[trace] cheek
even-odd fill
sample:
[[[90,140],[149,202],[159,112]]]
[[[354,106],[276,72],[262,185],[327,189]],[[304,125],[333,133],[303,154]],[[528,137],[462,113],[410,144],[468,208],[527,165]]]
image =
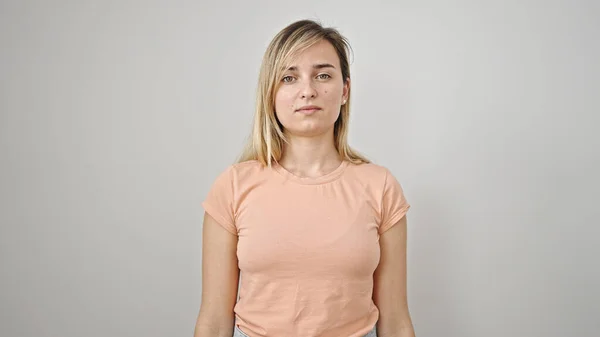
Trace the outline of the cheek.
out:
[[[325,90],[323,94],[324,98],[328,104],[337,104],[341,96],[341,91],[340,91],[336,89],[327,89],[329,90]]]
[[[276,111],[283,111],[288,109],[292,107],[294,103],[293,98],[289,93],[284,90],[279,90],[275,97],[275,107]]]
[[[329,85],[325,88],[323,88],[322,94],[327,101],[334,101],[341,98],[343,91],[343,86],[336,84],[331,83],[333,84]]]

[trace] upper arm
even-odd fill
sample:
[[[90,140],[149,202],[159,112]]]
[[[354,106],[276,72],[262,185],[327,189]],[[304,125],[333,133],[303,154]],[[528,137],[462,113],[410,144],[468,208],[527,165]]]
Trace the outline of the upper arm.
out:
[[[237,255],[237,236],[228,231],[209,214],[205,212],[203,225],[202,256],[202,301],[197,326],[210,327],[215,336],[223,334],[223,329],[233,329],[234,319],[234,308],[237,296],[239,273]]]
[[[374,274],[374,284],[373,299],[380,312],[378,328],[383,336],[388,331],[395,331],[400,328],[405,327],[412,327],[412,323],[410,317],[408,309],[407,292],[407,266],[406,262],[407,242],[407,217],[405,215],[380,236],[380,262]]]

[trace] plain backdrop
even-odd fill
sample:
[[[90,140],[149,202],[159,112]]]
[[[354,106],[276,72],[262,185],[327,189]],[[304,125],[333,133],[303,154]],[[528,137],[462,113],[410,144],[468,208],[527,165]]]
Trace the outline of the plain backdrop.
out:
[[[280,29],[297,19],[310,18],[339,29],[351,42],[352,101],[350,143],[377,163],[389,167],[402,184],[409,202],[408,283],[411,314],[418,337],[598,336],[600,308],[599,178],[600,170],[600,9],[599,1],[443,1],[92,1],[0,1],[0,337],[192,336],[200,302],[201,280],[202,201],[216,176],[236,159],[250,129],[259,64],[267,44]]]

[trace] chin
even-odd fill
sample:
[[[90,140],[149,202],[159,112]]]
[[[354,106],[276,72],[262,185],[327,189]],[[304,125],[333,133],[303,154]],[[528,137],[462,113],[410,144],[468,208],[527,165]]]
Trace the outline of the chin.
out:
[[[307,137],[312,137],[319,136],[325,134],[329,132],[333,132],[334,125],[315,125],[317,124],[309,125],[298,125],[294,127],[287,129],[291,135]]]

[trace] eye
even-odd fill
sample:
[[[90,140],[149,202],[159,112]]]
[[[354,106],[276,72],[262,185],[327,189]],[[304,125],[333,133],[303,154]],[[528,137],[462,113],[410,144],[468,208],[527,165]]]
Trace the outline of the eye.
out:
[[[282,82],[289,83],[292,79],[293,81],[293,77],[289,75],[286,75],[288,76],[284,76],[282,79]]]
[[[332,77],[328,74],[324,73],[322,74],[320,74],[316,77],[319,77],[321,79],[327,79]]]

